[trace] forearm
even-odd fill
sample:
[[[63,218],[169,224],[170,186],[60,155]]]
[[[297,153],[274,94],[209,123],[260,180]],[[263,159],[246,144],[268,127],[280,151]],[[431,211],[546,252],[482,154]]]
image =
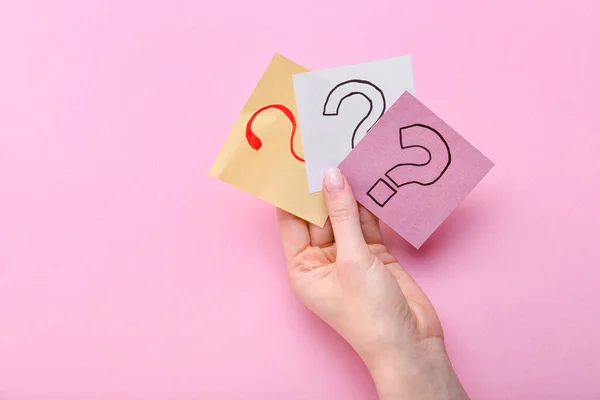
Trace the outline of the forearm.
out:
[[[370,362],[368,366],[381,400],[415,399],[422,400],[468,400],[468,396],[459,381],[447,356],[440,339],[432,339],[432,342],[420,345],[415,349],[401,349],[389,351],[386,355]]]

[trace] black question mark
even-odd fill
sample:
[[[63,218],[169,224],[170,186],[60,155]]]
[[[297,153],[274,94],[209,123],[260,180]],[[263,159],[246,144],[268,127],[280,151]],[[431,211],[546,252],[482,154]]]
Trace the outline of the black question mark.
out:
[[[386,109],[386,102],[385,97],[381,89],[374,84],[366,80],[352,79],[338,84],[328,94],[324,105],[323,112],[323,116],[337,116],[342,102],[347,98],[354,95],[362,95],[369,103],[369,111],[360,121],[355,128],[352,135],[351,143],[352,149],[359,142],[373,125],[384,113]],[[357,141],[357,134],[362,125],[370,118],[373,120]],[[374,101],[376,101],[375,105],[378,109],[374,111]]]

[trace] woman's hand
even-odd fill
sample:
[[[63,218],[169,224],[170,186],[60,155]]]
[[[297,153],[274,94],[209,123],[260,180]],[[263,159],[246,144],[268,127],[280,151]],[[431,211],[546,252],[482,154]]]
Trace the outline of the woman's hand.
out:
[[[382,240],[378,219],[366,209],[358,205],[347,181],[337,168],[325,173],[324,195],[330,217],[323,229],[278,209],[279,225],[292,288],[301,301],[335,330],[353,347],[369,369],[382,399],[400,398],[445,399],[467,399],[466,394],[455,375],[445,351],[442,328],[436,313],[426,295],[388,251]]]

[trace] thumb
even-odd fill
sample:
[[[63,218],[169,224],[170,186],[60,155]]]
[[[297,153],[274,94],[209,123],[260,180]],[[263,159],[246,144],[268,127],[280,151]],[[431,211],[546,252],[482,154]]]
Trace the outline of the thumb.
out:
[[[338,251],[338,256],[347,259],[354,259],[358,255],[368,253],[368,248],[363,235],[361,228],[358,206],[349,184],[338,168],[333,168],[326,171],[324,175],[324,196],[326,205],[328,210]]]

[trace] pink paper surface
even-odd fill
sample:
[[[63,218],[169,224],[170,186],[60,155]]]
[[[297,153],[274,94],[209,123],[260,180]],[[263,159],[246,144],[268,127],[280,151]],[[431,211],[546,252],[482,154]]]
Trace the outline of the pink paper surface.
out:
[[[426,292],[441,317],[450,358],[472,400],[597,400],[600,396],[599,246],[600,228],[600,133],[599,103],[600,83],[600,4],[597,0],[411,1],[374,0],[364,3],[341,0],[306,0],[296,7],[273,0],[204,2],[195,0],[19,0],[0,3],[0,400],[374,400],[378,398],[365,366],[346,343],[302,306],[289,289],[273,207],[214,178],[207,173],[248,96],[276,50],[313,70],[412,53],[417,96],[497,165],[418,251],[388,228],[383,238],[391,251]]]
[[[365,137],[340,164],[340,170],[345,174],[353,189],[357,200],[415,247],[419,248],[494,166],[490,160],[411,94],[406,91],[376,123]]]

